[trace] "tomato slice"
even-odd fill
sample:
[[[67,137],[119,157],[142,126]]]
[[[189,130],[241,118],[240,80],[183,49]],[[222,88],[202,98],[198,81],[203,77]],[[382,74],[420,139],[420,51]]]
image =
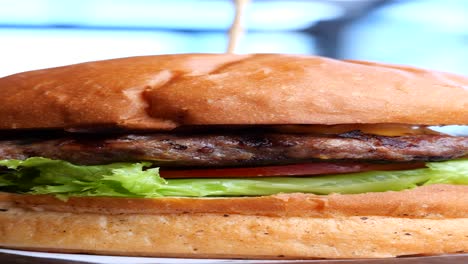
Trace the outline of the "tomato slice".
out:
[[[307,176],[312,175],[335,174],[370,171],[375,171],[402,170],[420,168],[426,167],[424,162],[403,163],[383,164],[364,163],[344,162],[335,163],[329,162],[317,162],[315,163],[310,163],[286,165],[255,167],[227,168],[195,169],[185,170],[169,169],[161,169],[160,172],[161,177],[166,178],[211,178],[216,177],[220,178],[227,177],[260,177],[283,176]]]

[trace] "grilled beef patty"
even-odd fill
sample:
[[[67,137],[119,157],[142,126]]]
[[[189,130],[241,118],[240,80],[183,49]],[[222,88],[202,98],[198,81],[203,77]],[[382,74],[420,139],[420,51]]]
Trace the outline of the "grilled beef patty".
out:
[[[66,160],[78,164],[104,164],[114,162],[122,162],[148,160],[157,165],[170,166],[245,166],[275,164],[285,164],[325,159],[330,160],[383,161],[403,162],[408,161],[431,161],[451,159],[468,155],[468,137],[457,137],[441,135],[418,135],[389,137],[364,134],[358,131],[354,131],[334,136],[301,135],[295,134],[264,134],[260,133],[252,134],[174,134],[130,134],[114,136],[91,136],[75,135],[53,139],[34,139],[6,140],[0,141],[0,159],[23,159],[35,156]]]

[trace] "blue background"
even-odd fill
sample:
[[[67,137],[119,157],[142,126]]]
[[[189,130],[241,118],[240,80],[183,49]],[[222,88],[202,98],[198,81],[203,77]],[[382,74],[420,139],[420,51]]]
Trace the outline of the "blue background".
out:
[[[225,52],[227,40],[226,33],[234,14],[233,3],[227,0],[42,0],[0,0],[0,76],[22,71],[99,59],[152,54],[199,52]],[[325,55],[329,57],[379,61],[400,64],[406,64],[468,75],[468,0],[415,0],[393,1],[384,0],[332,1],[255,0],[248,8],[245,23],[249,31],[238,49],[238,53],[263,52],[274,52]]]

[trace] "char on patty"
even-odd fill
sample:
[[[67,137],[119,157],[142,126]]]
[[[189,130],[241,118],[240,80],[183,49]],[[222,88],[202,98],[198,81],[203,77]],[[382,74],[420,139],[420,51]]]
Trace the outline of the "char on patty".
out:
[[[6,140],[0,141],[0,159],[23,159],[35,156],[66,160],[78,164],[104,164],[114,162],[123,162],[148,160],[159,166],[246,166],[276,164],[286,164],[326,159],[332,160],[379,161],[404,162],[409,161],[430,161],[452,159],[468,155],[468,137],[457,137],[442,135],[418,135],[390,137],[371,135],[355,131],[334,136],[326,136],[270,133],[266,134],[258,133],[250,134],[167,134],[163,133],[153,134],[133,134],[106,136],[91,136],[75,135],[50,139],[34,139]]]

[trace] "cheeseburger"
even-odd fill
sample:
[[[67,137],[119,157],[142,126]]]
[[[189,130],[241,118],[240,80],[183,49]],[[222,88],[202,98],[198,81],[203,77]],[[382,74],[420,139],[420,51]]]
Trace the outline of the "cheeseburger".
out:
[[[408,67],[358,61],[342,61],[319,57],[280,55],[185,54],[137,57],[91,62],[12,75],[0,79],[0,247],[42,251],[121,255],[208,258],[379,258],[412,255],[459,253],[468,252],[468,137],[450,135],[433,130],[433,126],[468,125],[468,78],[451,74]]]

